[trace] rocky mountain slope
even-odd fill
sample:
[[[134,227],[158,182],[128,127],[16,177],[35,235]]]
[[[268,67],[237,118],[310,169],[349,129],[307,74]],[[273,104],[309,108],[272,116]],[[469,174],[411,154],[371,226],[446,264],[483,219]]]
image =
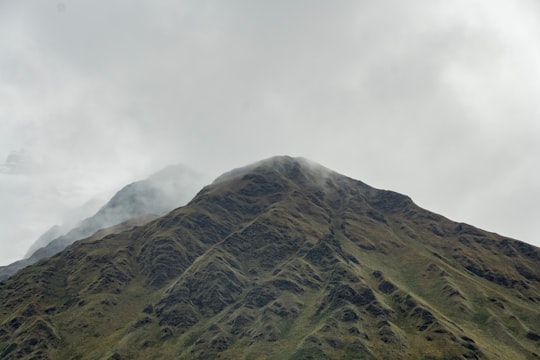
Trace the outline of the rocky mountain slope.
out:
[[[132,183],[119,190],[96,214],[82,221],[79,225],[63,235],[57,236],[50,235],[59,230],[55,226],[36,241],[44,245],[34,251],[29,257],[6,266],[0,267],[0,280],[6,279],[21,269],[38,261],[49,257],[61,251],[74,242],[92,235],[101,229],[108,228],[132,219],[139,219],[138,224],[141,218],[147,215],[162,215],[175,208],[185,204],[191,199],[202,184],[201,176],[183,165],[174,165],[164,169],[144,180]]]
[[[390,191],[378,190],[302,159],[276,157],[227,174],[201,190],[189,204],[138,228],[97,239],[82,240],[51,258],[23,270],[0,284],[0,358],[5,359],[368,359],[537,359],[540,355],[540,250],[530,245],[452,221],[416,206],[408,197]]]

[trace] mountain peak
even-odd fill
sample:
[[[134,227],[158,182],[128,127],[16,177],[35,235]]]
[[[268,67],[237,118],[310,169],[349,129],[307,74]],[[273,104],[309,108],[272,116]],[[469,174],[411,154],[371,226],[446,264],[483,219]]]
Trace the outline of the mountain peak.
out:
[[[251,174],[259,174],[268,176],[270,175],[283,177],[295,181],[305,181],[309,180],[318,182],[323,181],[331,177],[345,177],[315,162],[303,157],[279,156],[274,156],[228,172],[218,177],[212,184],[215,184],[241,178],[246,175]]]
[[[143,226],[109,236],[77,242],[63,252],[0,283],[0,359],[39,357],[59,358],[200,359],[274,358],[293,359],[401,358],[406,359],[520,359],[537,358],[540,339],[540,250],[524,243],[455,222],[416,206],[408,197],[394,192],[376,189],[301,158],[278,156],[229,172],[199,192],[191,202]]]
[[[235,169],[222,175],[215,180],[210,187],[215,190],[227,188],[228,184],[237,189],[239,193],[256,195],[263,197],[275,193],[277,189],[283,193],[287,188],[291,191],[311,192],[320,198],[332,198],[334,203],[346,203],[352,197],[357,199],[361,198],[380,210],[393,212],[402,211],[414,203],[408,196],[388,190],[382,190],[374,188],[358,180],[353,179],[329,169],[320,164],[303,157],[276,156],[239,168]]]

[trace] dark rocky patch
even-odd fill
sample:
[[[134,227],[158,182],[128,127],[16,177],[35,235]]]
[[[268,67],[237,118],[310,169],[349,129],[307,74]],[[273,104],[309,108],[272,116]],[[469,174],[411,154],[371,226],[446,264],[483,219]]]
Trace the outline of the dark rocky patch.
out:
[[[9,343],[11,344],[7,345],[0,355],[1,355],[0,358],[5,359],[7,359],[8,355],[9,355],[14,352],[17,348],[18,347],[17,343]]]
[[[270,181],[267,177],[257,174],[251,174],[243,176],[242,180],[244,181],[245,185],[239,190],[239,194],[246,196],[253,197],[259,197],[281,192],[284,188],[284,185],[281,183]]]
[[[334,337],[327,337],[329,338],[325,338],[325,342],[331,347],[335,349],[342,348],[343,346],[343,342],[338,339]]]
[[[393,284],[388,281],[384,280],[379,284],[378,289],[382,292],[386,294],[389,294],[393,292],[396,288]]]
[[[433,224],[429,224],[428,229],[435,235],[440,237],[444,237],[445,235],[445,233],[440,229],[439,228],[436,224],[432,223]]]
[[[456,226],[455,231],[457,234],[461,234],[477,236],[484,236],[484,233],[482,232],[478,229],[470,225],[464,223],[460,223]]]
[[[173,337],[174,334],[172,330],[168,327],[163,327],[161,328],[160,339],[162,340],[166,340]]]
[[[28,304],[25,308],[22,313],[22,315],[26,317],[30,317],[35,315],[37,314],[37,310],[35,305],[33,304]]]
[[[526,278],[527,280],[531,281],[540,282],[540,270],[536,273],[531,269],[525,265],[521,264],[516,264],[515,267],[519,274]]]
[[[331,310],[349,303],[358,306],[362,306],[366,305],[375,300],[375,297],[372,290],[367,287],[360,288],[357,290],[346,284],[341,284],[333,287],[330,291],[328,296],[325,301],[329,306]]]
[[[309,250],[305,256],[305,259],[314,265],[323,269],[328,268],[332,266],[338,262],[331,248],[324,242],[319,242],[316,246]]]
[[[380,304],[375,301],[375,302],[370,303],[366,308],[366,311],[370,314],[374,316],[379,317],[384,316],[389,314],[389,311],[386,309],[382,308]]]
[[[353,242],[360,248],[363,250],[368,251],[375,251],[380,250],[374,243],[367,238],[361,235],[356,234],[352,232],[346,227],[343,231],[345,236],[351,240]]]
[[[466,270],[477,276],[485,279],[498,285],[508,288],[514,288],[519,285],[520,286],[527,286],[522,282],[517,280],[509,277],[494,270],[487,268],[480,264],[475,262],[467,257],[458,255],[454,255],[454,259],[458,260]]]
[[[378,326],[379,328],[377,333],[383,343],[387,344],[400,344],[401,342],[395,333],[387,322],[381,322]]]
[[[143,247],[137,259],[141,267],[142,274],[147,277],[149,286],[158,287],[163,285],[168,281],[182,274],[185,269],[193,262],[196,257],[202,253],[202,249],[196,249],[191,252],[186,252],[182,251],[181,246],[172,239],[163,237],[158,237]]]
[[[249,328],[249,326],[252,322],[254,320],[250,317],[240,314],[233,319],[230,324],[231,326],[231,333],[234,335],[245,334]]]
[[[368,210],[366,214],[371,218],[376,221],[386,224],[387,224],[387,221],[385,217],[380,213],[374,210]]]
[[[268,287],[255,287],[247,293],[245,300],[247,307],[260,308],[264,306],[276,298],[276,293]]]
[[[384,213],[395,213],[401,211],[406,211],[407,208],[413,204],[411,199],[409,197],[392,191],[381,190],[376,192],[374,197],[369,199],[371,204],[377,209],[382,211]]]
[[[537,262],[540,261],[540,250],[537,248],[529,244],[519,241],[513,241],[513,245],[520,254]]]
[[[356,321],[360,319],[359,318],[356,312],[353,310],[349,308],[345,308],[341,313],[340,320],[346,322]]]
[[[209,349],[216,352],[221,352],[227,349],[231,343],[231,338],[223,334],[219,334],[216,336],[211,340]]]
[[[186,330],[197,323],[199,319],[197,313],[188,306],[184,305],[184,306],[179,305],[179,306],[164,312],[160,311],[159,310],[157,314],[160,320],[159,323],[160,326],[168,325],[177,328],[182,332]]]
[[[428,329],[431,325],[435,323],[436,320],[434,316],[431,312],[426,309],[419,306],[412,311],[412,312],[409,316],[413,318],[417,319],[421,321],[419,325],[417,326],[417,330],[422,331],[424,331]]]
[[[153,321],[151,317],[145,316],[145,317],[138,319],[131,327],[132,330],[134,330],[146,325],[151,324]]]

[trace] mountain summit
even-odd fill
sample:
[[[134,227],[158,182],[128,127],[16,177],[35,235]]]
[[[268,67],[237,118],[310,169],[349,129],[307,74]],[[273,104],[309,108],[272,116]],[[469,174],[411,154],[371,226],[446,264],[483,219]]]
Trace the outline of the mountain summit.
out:
[[[276,157],[222,175],[185,205],[143,226],[101,238],[80,241],[50,259],[23,270],[0,285],[0,359],[31,358],[47,359],[375,359],[534,359],[540,356],[540,250],[530,245],[452,221],[416,206],[409,197],[390,191],[376,189],[304,159]]]

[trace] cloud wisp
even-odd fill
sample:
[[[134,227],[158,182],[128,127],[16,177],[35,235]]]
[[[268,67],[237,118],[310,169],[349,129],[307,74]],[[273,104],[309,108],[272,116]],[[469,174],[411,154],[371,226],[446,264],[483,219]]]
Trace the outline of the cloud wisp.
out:
[[[169,164],[184,163],[214,176],[230,169],[277,154],[303,156],[376,187],[391,189],[408,194],[420,205],[452,218],[539,245],[534,222],[540,215],[540,172],[537,165],[540,155],[540,8],[536,1],[421,1],[414,4],[387,0],[374,2],[278,1],[202,1],[154,2],[118,0],[106,2],[3,0],[0,5],[0,159],[24,148],[37,171],[14,174],[3,165],[0,175],[1,213],[22,214],[0,223],[2,250],[1,264],[22,254],[34,239],[61,219],[66,207],[84,203],[95,194],[108,194],[133,180],[140,179]]]

